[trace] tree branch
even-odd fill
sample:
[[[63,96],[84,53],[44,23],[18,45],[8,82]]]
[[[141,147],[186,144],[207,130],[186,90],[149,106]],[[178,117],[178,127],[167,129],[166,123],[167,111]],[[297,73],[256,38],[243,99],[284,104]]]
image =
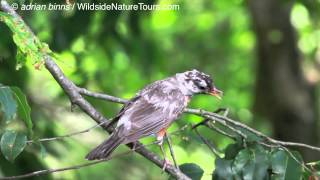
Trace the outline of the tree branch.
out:
[[[223,115],[221,115],[207,111],[200,109],[196,109],[186,108],[184,112],[190,114],[197,115],[213,121],[216,121],[230,129],[234,132],[238,134],[239,134],[239,130],[236,129],[235,130],[233,126],[244,129],[270,142],[271,143],[279,145],[288,146],[303,147],[311,150],[318,151],[320,152],[320,147],[312,146],[307,144],[294,142],[288,142],[272,139],[274,138],[269,137],[262,133],[248,126],[237,121],[231,119]],[[81,94],[89,96],[94,97],[108,101],[112,102],[121,103],[123,103],[122,104],[127,102],[127,100],[112,96],[100,93],[95,93],[88,90],[83,90],[85,88],[79,88],[82,89],[80,92]],[[241,137],[244,133],[240,133]],[[228,125],[230,124],[234,126]]]
[[[272,139],[274,138],[269,137],[258,131],[248,126],[237,121],[231,119],[223,115],[221,115],[200,109],[196,109],[186,108],[184,112],[190,114],[196,115],[215,121],[219,122],[229,127],[230,127],[227,123],[231,124],[237,127],[247,130],[263,139],[265,139],[274,144],[282,145],[284,146],[288,146],[303,147],[311,150],[318,151],[320,152],[320,147],[317,147],[302,143],[292,142],[288,142]],[[127,102],[127,100],[112,96],[100,93],[95,93],[91,91],[87,90],[83,88],[78,88],[81,89],[79,92],[84,95],[93,97],[101,99],[112,102],[121,103],[123,103],[122,104]],[[239,133],[239,132],[234,131],[234,132]]]
[[[104,162],[108,161],[112,159],[124,156],[134,152],[133,150],[129,150],[122,153],[117,154],[109,156],[108,158],[103,159],[89,162],[67,167],[54,169],[48,169],[40,170],[24,174],[20,175],[4,177],[0,177],[0,180],[4,180],[19,179],[42,175],[46,174],[59,172],[71,170],[74,170],[89,166],[90,166]],[[142,146],[139,147],[135,150],[138,150],[138,148],[144,148],[144,147],[156,144],[156,142],[155,142]]]
[[[228,126],[232,125],[233,126],[244,129],[250,132],[263,139],[264,139],[273,144],[281,145],[286,146],[290,146],[301,147],[320,152],[320,147],[312,146],[307,144],[294,142],[288,142],[272,139],[274,138],[269,137],[262,133],[248,126],[237,121],[231,119],[227,117],[207,111],[205,111],[201,109],[186,109],[185,112],[191,114],[197,115],[205,118],[210,119],[213,121],[215,121],[219,122],[223,125]]]
[[[120,98],[105,94],[101,93],[97,93],[87,90],[88,89],[78,87],[78,91],[80,94],[96,98],[105,100],[117,103],[119,103],[123,104],[127,102],[129,100],[127,100]]]

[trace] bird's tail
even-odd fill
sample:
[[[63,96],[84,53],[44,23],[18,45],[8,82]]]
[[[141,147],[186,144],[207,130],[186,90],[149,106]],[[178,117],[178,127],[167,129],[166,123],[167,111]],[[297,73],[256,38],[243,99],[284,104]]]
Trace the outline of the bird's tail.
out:
[[[89,153],[86,155],[86,159],[89,160],[95,160],[107,158],[122,142],[124,142],[125,139],[121,137],[119,137],[118,133],[115,133],[110,136],[110,137],[94,149]]]

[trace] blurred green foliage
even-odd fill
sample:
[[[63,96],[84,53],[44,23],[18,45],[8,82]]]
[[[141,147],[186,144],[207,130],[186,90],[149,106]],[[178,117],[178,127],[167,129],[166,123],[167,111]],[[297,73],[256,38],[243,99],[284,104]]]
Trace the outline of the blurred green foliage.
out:
[[[216,86],[225,91],[222,102],[208,96],[196,96],[189,107],[206,109],[212,111],[220,107],[230,108],[230,116],[247,124],[253,125],[264,133],[271,134],[270,125],[258,119],[254,119],[251,111],[255,78],[255,66],[254,55],[255,35],[251,28],[251,22],[245,0],[216,1],[208,0],[187,1],[171,0],[144,0],[145,4],[180,4],[180,11],[18,11],[40,40],[48,44],[55,53],[56,62],[70,79],[78,85],[91,90],[125,98],[130,98],[140,89],[149,83],[185,70],[196,68],[213,76]],[[35,51],[43,48],[41,42],[29,43],[25,46],[16,47],[12,39],[18,44],[26,44],[19,39],[20,35],[12,34],[9,28],[0,23],[0,83],[7,85],[20,87],[27,95],[32,111],[34,138],[53,137],[85,129],[95,124],[91,119],[79,111],[71,112],[68,100],[57,83],[45,69],[35,70],[34,65],[42,59],[25,48],[30,48]],[[64,167],[84,162],[84,157],[87,152],[106,138],[106,133],[99,128],[93,131],[61,141],[48,142],[42,145],[32,144],[16,159],[15,164],[11,164],[4,159],[0,159],[0,175],[14,175],[29,172],[35,169]],[[160,169],[138,155],[134,154],[94,166],[75,171],[68,171],[41,177],[47,179],[167,179],[168,175],[162,174]],[[309,60],[306,64],[311,63],[319,53],[320,31],[317,16],[313,15],[314,10],[304,2],[296,2],[290,20],[299,33],[299,47]],[[188,163],[195,163],[204,170],[202,179],[210,179],[215,168],[215,159],[208,148],[188,129],[173,137],[174,147],[179,164]],[[119,109],[120,105],[91,98],[87,99],[107,117],[113,117]],[[213,141],[218,149],[225,149],[233,141],[205,128],[200,128],[202,134]],[[185,115],[171,127],[169,131],[174,131],[187,124],[195,123],[203,120],[195,116]],[[17,52],[34,61],[16,72],[15,67],[22,55],[16,56]],[[257,162],[246,151],[238,155],[238,160],[245,159],[249,166]],[[253,148],[252,154],[267,153],[263,149]],[[280,152],[275,158],[289,158]],[[216,164],[224,162],[227,167],[232,163],[218,160]],[[145,143],[153,141],[151,137],[141,141]],[[150,149],[159,153],[158,146]],[[131,3],[136,1],[124,0],[120,2]],[[120,147],[118,151],[123,151],[126,147]],[[50,3],[44,0],[40,3]],[[274,38],[279,38],[275,32]],[[42,158],[41,154],[48,154]],[[37,160],[30,161],[32,157]],[[45,48],[44,52],[50,51]]]
[[[297,180],[302,179],[303,175],[303,170],[302,166],[298,162],[302,160],[299,154],[292,155],[293,157],[287,154],[284,150],[275,149],[271,151],[267,151],[263,146],[256,144],[249,144],[247,148],[242,149],[237,148],[242,145],[232,144],[227,147],[225,158],[217,158],[216,163],[216,168],[213,175],[213,178],[218,180],[221,179],[260,179],[284,179]]]

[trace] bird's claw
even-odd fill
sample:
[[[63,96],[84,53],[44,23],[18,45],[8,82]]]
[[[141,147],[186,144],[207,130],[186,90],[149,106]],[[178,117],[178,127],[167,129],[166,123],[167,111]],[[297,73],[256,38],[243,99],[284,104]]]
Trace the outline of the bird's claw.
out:
[[[169,161],[166,157],[163,162],[162,172],[163,170],[163,173],[166,169],[168,165],[172,165],[172,163],[170,161],[170,159]]]
[[[156,140],[155,144],[158,144],[160,147],[163,143],[163,139],[159,139],[161,140]]]
[[[137,142],[138,141],[131,143],[133,144],[131,150],[134,151],[136,150]]]

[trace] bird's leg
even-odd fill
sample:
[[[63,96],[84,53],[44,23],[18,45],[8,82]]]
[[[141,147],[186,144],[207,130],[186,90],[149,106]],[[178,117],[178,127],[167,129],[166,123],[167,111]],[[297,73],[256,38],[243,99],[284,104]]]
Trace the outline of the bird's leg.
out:
[[[220,108],[214,111],[214,113],[215,113],[219,114],[217,113],[223,112],[223,116],[227,117],[226,116],[228,115],[229,111],[229,109],[227,108]]]
[[[166,133],[166,129],[162,129],[157,135],[157,139],[158,145],[159,145],[163,155],[164,160],[163,165],[163,166],[162,170],[165,171],[167,165],[170,164],[171,164],[170,161],[167,160],[165,152],[163,146],[163,139]]]
[[[134,141],[136,142],[132,142],[132,149],[130,150],[135,151],[136,149],[136,148],[138,141]]]
[[[167,134],[166,132],[165,136],[167,140],[169,147],[170,153],[173,160],[174,164],[177,169],[179,169],[179,167],[176,161],[174,153],[172,146],[170,137],[167,135]]]
[[[168,164],[170,164],[170,163],[166,157],[166,155],[163,147],[163,143],[161,143],[160,146],[160,148],[162,152],[164,159],[162,170],[162,171],[166,171],[165,170]]]
[[[221,112],[224,112],[228,109],[226,108],[219,108],[214,111],[213,112],[213,113],[217,113],[217,114]]]

